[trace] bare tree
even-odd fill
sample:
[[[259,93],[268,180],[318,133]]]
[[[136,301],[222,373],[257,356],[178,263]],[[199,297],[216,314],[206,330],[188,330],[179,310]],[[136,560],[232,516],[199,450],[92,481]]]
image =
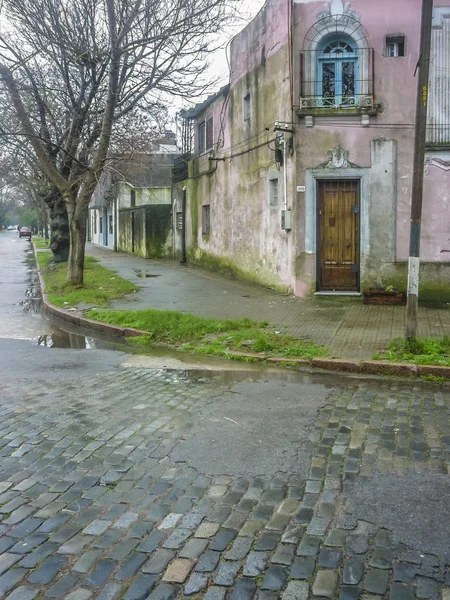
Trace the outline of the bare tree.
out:
[[[52,262],[67,262],[69,254],[70,242],[67,207],[58,188],[47,179],[41,168],[38,160],[28,137],[24,135],[14,107],[8,103],[9,98],[5,89],[0,88],[0,151],[4,159],[8,161],[9,171],[14,177],[17,186],[26,192],[25,198],[38,209],[41,221],[46,221],[46,206],[49,211],[51,239],[50,248],[53,254]],[[49,108],[48,104],[36,107],[33,101],[29,102],[29,98],[24,87],[22,91],[22,99],[33,123],[41,123],[40,128],[36,127],[42,137],[54,166],[58,169],[58,162],[62,167],[64,162],[58,161],[58,155],[63,153],[57,143],[51,143],[52,136],[57,141],[61,136],[61,120],[50,119],[56,126],[46,130],[43,125],[48,117]],[[34,70],[28,65],[29,80],[38,88],[38,82],[42,82],[43,73],[42,69]],[[50,88],[52,79],[47,71],[45,82]]]
[[[173,96],[192,97],[203,92],[205,88],[204,74],[208,66],[208,54],[215,49],[214,39],[234,17],[234,0],[4,0],[0,20],[5,24],[0,36],[0,84],[8,93],[10,104],[20,124],[20,133],[28,139],[41,169],[47,180],[61,195],[67,207],[71,240],[66,281],[78,285],[82,284],[88,207],[91,196],[98,182],[107,158],[115,125],[136,110],[150,115],[164,100]]]

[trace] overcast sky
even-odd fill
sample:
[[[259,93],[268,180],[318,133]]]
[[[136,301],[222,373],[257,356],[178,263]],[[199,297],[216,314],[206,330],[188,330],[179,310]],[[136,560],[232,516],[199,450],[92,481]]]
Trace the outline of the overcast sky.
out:
[[[166,124],[169,129],[177,130],[177,126],[175,122],[177,113],[181,110],[203,101],[210,94],[220,89],[220,87],[227,84],[229,80],[229,72],[225,47],[223,49],[217,51],[215,56],[211,57],[210,80],[217,82],[211,86],[211,89],[203,97],[193,98],[191,104],[185,100],[178,98],[171,98],[169,112],[169,122]],[[245,16],[244,21],[239,23],[223,35],[223,44],[224,46],[251,21],[265,4],[265,0],[241,0],[240,9],[241,15]]]
[[[266,0],[242,0],[241,5],[242,9],[240,14],[245,15],[245,20],[243,23],[239,23],[236,27],[224,37],[224,42],[227,43],[231,38],[242,30],[248,22],[250,22],[263,6]],[[222,78],[221,85],[225,85],[228,81],[229,77],[227,60],[226,59],[226,53],[225,49],[218,52],[217,55],[214,59],[213,76],[219,73]]]

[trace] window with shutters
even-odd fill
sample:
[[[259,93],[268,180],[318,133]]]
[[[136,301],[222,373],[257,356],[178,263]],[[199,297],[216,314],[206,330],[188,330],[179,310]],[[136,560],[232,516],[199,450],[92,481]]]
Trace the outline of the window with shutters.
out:
[[[209,151],[213,149],[214,143],[214,123],[213,116],[198,124],[198,149],[199,155]]]
[[[203,205],[202,208],[202,232],[205,236],[206,235],[210,234],[210,205]]]

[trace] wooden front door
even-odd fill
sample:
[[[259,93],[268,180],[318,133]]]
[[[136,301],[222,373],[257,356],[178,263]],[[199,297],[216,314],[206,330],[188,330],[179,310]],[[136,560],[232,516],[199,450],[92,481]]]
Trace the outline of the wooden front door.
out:
[[[319,182],[318,187],[317,217],[318,231],[318,291],[359,291],[359,272],[360,260],[359,241],[360,213],[359,190],[359,182],[342,180]]]

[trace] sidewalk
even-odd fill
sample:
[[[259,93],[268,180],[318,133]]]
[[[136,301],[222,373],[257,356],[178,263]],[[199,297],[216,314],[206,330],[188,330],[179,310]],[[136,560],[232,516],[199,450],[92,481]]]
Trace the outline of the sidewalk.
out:
[[[319,344],[326,345],[332,354],[339,357],[359,359],[370,359],[374,352],[384,351],[390,339],[404,335],[404,307],[389,307],[367,306],[354,300],[342,301],[324,299],[308,300],[283,296],[264,288],[229,279],[173,261],[155,261],[117,252],[87,244],[87,254],[98,259],[103,266],[136,283],[138,291],[132,296],[111,303],[115,309],[134,310],[150,308],[182,311],[206,317],[223,318],[250,318],[257,321],[268,321],[272,324],[283,327],[285,332],[291,335],[312,340]],[[445,333],[450,334],[450,311],[446,309],[419,308],[419,335],[426,337],[442,337]]]

